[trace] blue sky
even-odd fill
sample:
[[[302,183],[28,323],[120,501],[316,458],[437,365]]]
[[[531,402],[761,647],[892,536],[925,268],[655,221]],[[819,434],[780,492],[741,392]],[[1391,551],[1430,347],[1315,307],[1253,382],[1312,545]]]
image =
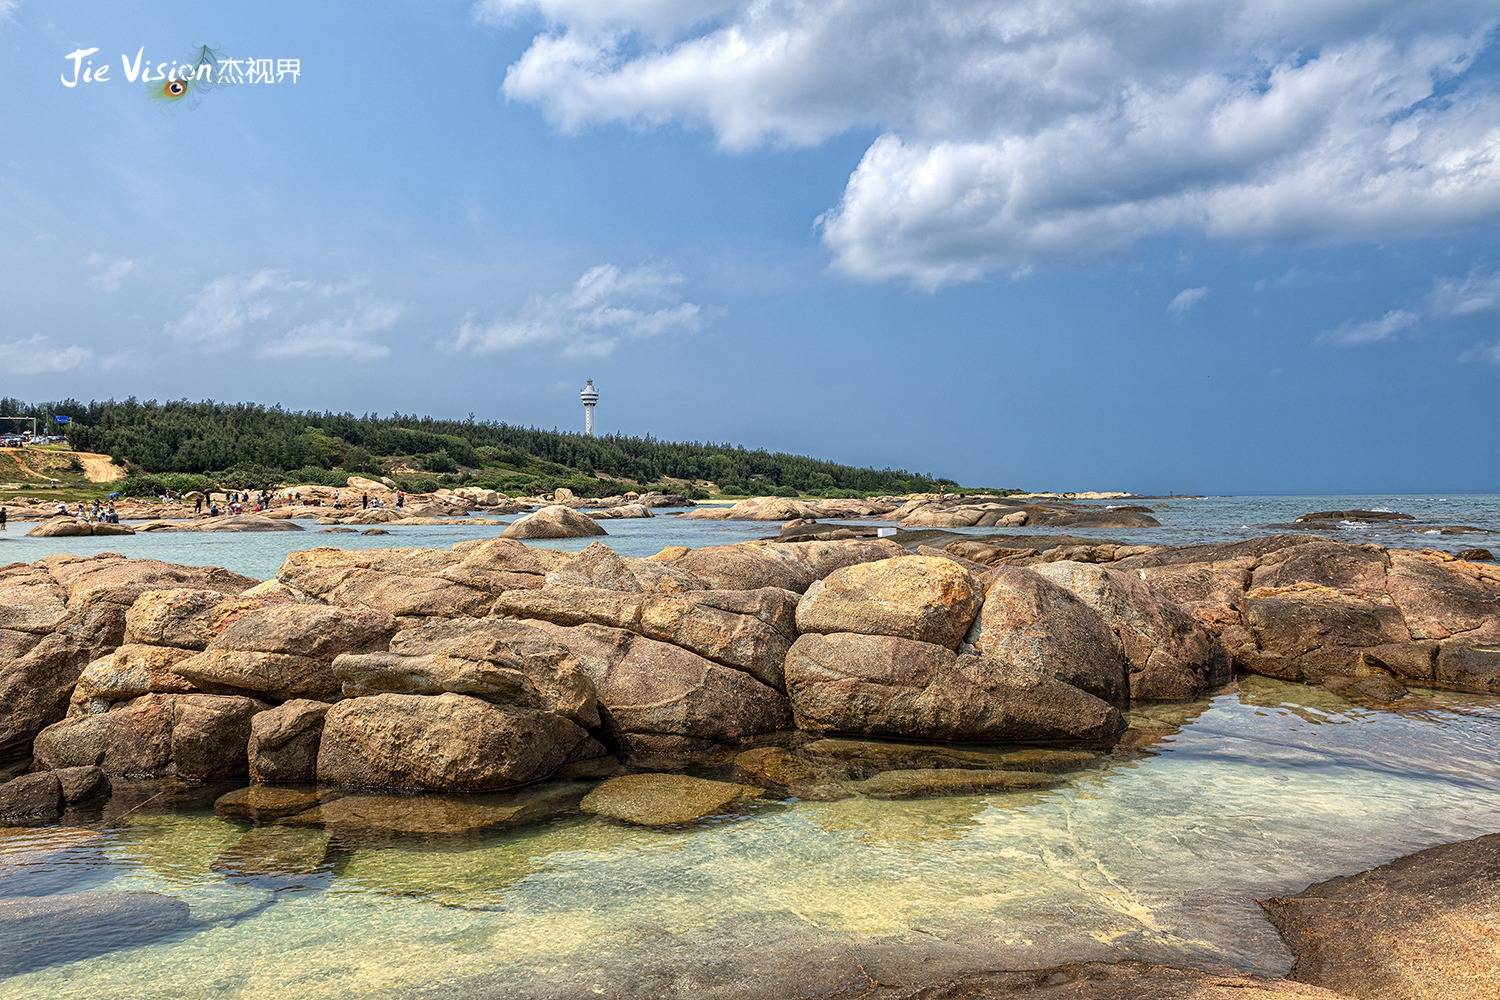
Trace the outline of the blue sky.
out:
[[[574,428],[583,378],[597,381],[600,430],[739,443],[940,473],[971,484],[1209,492],[1500,490],[1500,15],[1492,3],[1076,2],[633,0],[509,0],[335,4],[240,2],[189,5],[0,1],[0,393],[35,399],[64,396],[251,399],[297,407],[432,413]],[[170,106],[123,79],[119,60],[144,46],[148,61],[183,59],[204,43],[230,56],[300,59],[297,84],[226,86]],[[112,79],[67,89],[67,52],[97,45]]]

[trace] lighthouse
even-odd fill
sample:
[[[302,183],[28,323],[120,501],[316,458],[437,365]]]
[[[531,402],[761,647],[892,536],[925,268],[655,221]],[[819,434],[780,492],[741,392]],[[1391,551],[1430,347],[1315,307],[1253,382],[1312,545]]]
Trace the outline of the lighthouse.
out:
[[[599,398],[599,394],[594,385],[592,379],[588,379],[586,384],[580,393],[580,397],[583,403],[585,412],[584,433],[589,436],[593,436],[594,418],[594,408]]]

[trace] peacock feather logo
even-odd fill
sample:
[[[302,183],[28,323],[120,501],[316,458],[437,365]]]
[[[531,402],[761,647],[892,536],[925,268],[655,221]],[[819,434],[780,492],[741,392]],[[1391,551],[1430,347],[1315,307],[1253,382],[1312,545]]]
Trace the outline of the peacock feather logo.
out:
[[[150,82],[147,86],[147,94],[151,99],[168,104],[180,104],[194,100],[213,87],[220,56],[218,52],[207,45],[202,45],[193,56],[174,65],[164,79]]]

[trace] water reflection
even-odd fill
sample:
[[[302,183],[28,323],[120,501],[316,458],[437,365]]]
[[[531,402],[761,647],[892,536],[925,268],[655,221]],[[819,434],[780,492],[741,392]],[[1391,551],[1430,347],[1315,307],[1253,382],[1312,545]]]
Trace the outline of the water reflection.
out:
[[[66,893],[77,872],[90,874],[86,895],[150,891],[187,904],[193,921],[167,937],[126,943],[92,956],[38,955],[0,987],[6,996],[285,994],[337,997],[369,990],[408,995],[471,993],[511,997],[603,995],[696,995],[722,983],[759,984],[769,994],[778,975],[813,983],[868,963],[891,969],[916,960],[955,969],[1127,957],[1280,973],[1289,959],[1253,901],[1426,847],[1500,830],[1500,700],[1436,695],[1417,712],[1380,712],[1354,706],[1316,689],[1253,678],[1207,702],[1132,712],[1132,731],[1150,737],[1043,790],[893,801],[863,798],[775,803],[742,819],[679,830],[646,830],[573,815],[528,826],[481,831],[461,838],[343,838],[314,827],[259,826],[217,817],[195,800],[160,799],[104,809],[97,830],[0,835],[0,892],[36,899]]]

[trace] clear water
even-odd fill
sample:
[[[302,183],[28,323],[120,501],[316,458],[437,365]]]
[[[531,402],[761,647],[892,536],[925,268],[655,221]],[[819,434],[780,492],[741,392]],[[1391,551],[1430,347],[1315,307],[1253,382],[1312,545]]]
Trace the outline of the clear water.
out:
[[[1384,509],[1413,514],[1419,521],[1400,524],[1346,524],[1318,536],[1396,546],[1451,550],[1486,546],[1500,556],[1500,493],[1449,496],[1375,495],[1242,497],[1148,500],[1162,526],[1142,529],[953,529],[970,533],[1067,534],[1145,544],[1187,544],[1234,540],[1268,534],[1270,526],[1290,523],[1300,514],[1321,510]],[[111,552],[195,565],[217,565],[260,579],[272,577],[288,553],[313,547],[364,548],[407,546],[448,547],[461,540],[493,537],[517,515],[495,518],[495,525],[386,526],[389,535],[326,534],[313,522],[301,522],[307,531],[246,534],[162,533],[94,538],[25,538],[26,525],[15,523],[0,538],[0,562],[32,561],[56,553],[88,554]],[[601,521],[608,535],[603,538],[534,541],[527,543],[572,552],[598,540],[629,556],[645,556],[671,545],[708,546],[774,536],[780,525],[762,522],[684,520],[665,510],[652,519]],[[1468,525],[1482,529],[1478,534],[1444,535],[1427,533],[1443,525]]]
[[[579,817],[455,842],[410,840],[378,846],[334,847],[313,873],[270,881],[216,875],[213,861],[247,829],[202,810],[157,811],[150,804],[100,828],[99,837],[50,854],[36,849],[57,831],[0,835],[1,885],[34,893],[147,889],[183,899],[194,923],[169,937],[77,961],[51,965],[43,947],[31,970],[0,982],[5,997],[356,996],[702,996],[722,986],[782,975],[801,987],[855,955],[882,955],[887,968],[991,968],[1126,957],[1281,974],[1290,959],[1254,901],[1434,845],[1500,830],[1500,700],[1441,695],[1423,711],[1400,714],[1359,710],[1319,690],[1253,678],[1209,702],[1151,710],[1153,724],[1173,731],[1150,756],[1114,757],[1049,791],[917,800],[766,803],[742,817],[679,830],[647,831]]]

